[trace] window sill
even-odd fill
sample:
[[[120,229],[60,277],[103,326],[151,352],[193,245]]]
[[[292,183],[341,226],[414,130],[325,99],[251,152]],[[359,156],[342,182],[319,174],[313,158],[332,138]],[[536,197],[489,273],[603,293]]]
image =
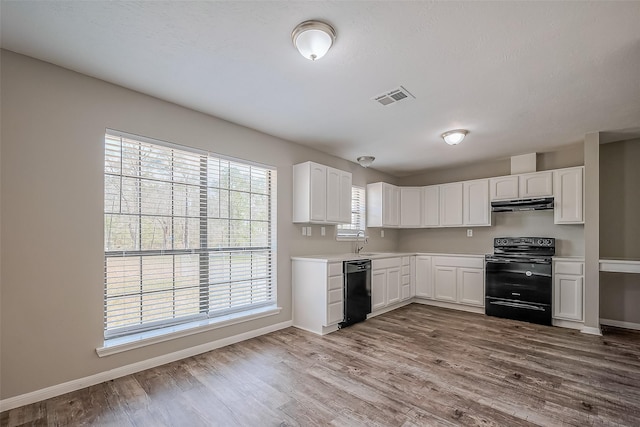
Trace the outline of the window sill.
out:
[[[95,349],[99,357],[103,357],[147,346],[166,341],[224,327],[278,314],[281,312],[282,308],[273,305],[231,314],[210,319],[202,320],[173,326],[111,339],[105,341],[103,346]]]

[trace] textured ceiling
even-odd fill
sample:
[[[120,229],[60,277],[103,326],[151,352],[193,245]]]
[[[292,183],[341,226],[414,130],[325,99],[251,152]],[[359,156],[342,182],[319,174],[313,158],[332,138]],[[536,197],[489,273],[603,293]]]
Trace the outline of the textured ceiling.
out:
[[[351,160],[361,155],[375,155],[374,168],[399,176],[436,168],[553,149],[581,141],[585,133],[595,131],[615,132],[640,128],[640,2],[468,2],[328,1],[131,2],[71,1],[61,2],[1,1],[1,47],[161,98]],[[327,55],[316,63],[303,59],[291,44],[291,30],[306,19],[324,19],[335,27],[338,39]],[[416,98],[383,107],[370,99],[403,84]],[[456,127],[471,131],[463,143],[454,147],[446,146],[438,135]]]

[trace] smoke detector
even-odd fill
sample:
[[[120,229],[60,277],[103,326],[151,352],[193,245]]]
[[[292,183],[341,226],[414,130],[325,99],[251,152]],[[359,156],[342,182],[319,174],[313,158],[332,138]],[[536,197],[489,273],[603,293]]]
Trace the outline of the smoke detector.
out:
[[[380,95],[376,96],[371,99],[377,102],[384,106],[388,105],[407,99],[416,98],[409,91],[402,86],[399,86],[398,88],[391,90]]]

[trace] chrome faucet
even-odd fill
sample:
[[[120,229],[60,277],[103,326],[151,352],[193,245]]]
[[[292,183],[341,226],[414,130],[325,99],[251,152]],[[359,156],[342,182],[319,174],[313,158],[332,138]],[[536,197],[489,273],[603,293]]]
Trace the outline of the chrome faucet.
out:
[[[361,230],[357,232],[356,237],[355,253],[359,255],[364,246],[367,242],[366,236],[364,235],[364,231]],[[364,243],[363,241],[362,246],[360,246],[360,237],[364,238]]]

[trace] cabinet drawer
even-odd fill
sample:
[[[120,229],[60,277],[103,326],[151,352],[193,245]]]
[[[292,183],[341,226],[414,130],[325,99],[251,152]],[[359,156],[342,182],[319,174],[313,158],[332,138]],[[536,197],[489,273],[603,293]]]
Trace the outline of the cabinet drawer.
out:
[[[401,265],[401,260],[400,256],[395,258],[377,259],[372,260],[372,269],[374,270],[390,268],[396,267],[400,267]]]
[[[335,303],[342,302],[343,298],[343,293],[342,289],[338,289],[334,290],[329,290],[328,293],[328,303],[331,304]]]
[[[341,275],[343,272],[343,263],[339,262],[337,263],[329,263],[328,268],[328,276],[332,276]]]
[[[325,324],[327,326],[340,322],[344,320],[344,313],[343,306],[342,302],[337,303],[329,304],[327,308],[327,318]]]
[[[458,257],[433,257],[433,265],[436,266],[466,267],[473,268],[484,268],[484,259],[479,257],[478,258]]]
[[[555,263],[555,267],[554,274],[561,274],[582,275],[583,273],[583,262],[562,262],[560,261]]]
[[[410,275],[402,275],[401,282],[402,285],[406,285],[410,284]]]
[[[410,266],[406,265],[403,265],[402,268],[402,275],[409,275],[410,273]]]
[[[407,267],[410,263],[410,257],[406,256],[407,257],[402,257],[402,261],[401,261],[403,266],[407,265]]]
[[[344,287],[343,282],[343,277],[344,276],[340,275],[339,276],[335,276],[331,277],[328,278],[328,290],[340,290],[341,292]]]

